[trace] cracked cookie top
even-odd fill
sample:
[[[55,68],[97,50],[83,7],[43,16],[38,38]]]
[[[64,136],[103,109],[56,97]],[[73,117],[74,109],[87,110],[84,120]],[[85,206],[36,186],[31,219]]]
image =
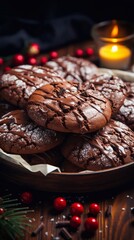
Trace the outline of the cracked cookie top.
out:
[[[35,121],[39,125],[58,131],[65,132],[84,133],[91,132],[95,131],[103,127],[109,120],[111,116],[111,105],[109,101],[101,95],[101,93],[97,91],[88,89],[86,90],[77,88],[78,86],[77,84],[66,82],[60,83],[52,83],[44,86],[34,92],[30,97],[28,101],[27,108],[28,113],[31,119]]]
[[[108,99],[111,103],[112,107],[112,115],[115,115],[119,109],[122,105],[128,93],[128,88],[125,82],[123,82],[123,80],[116,76],[114,76],[110,74],[103,74],[101,75],[94,75],[90,80],[85,82],[84,84],[85,88],[90,89],[95,89],[101,92],[104,97]]]
[[[91,62],[82,58],[78,58],[70,56],[64,56],[59,58],[52,60],[54,61],[48,61],[45,65],[51,69],[58,71],[61,77],[65,78],[68,81],[72,81],[72,80],[76,82],[86,82],[84,81],[89,80],[90,77],[97,72],[97,66]]]
[[[23,154],[29,154],[38,153],[49,150],[50,149],[56,146],[61,143],[63,139],[63,135],[52,130],[46,129],[43,128],[38,126],[34,123],[31,120],[27,115],[25,111],[21,110],[16,110],[11,112],[10,112],[2,117],[0,120],[0,148],[6,152],[10,153]]]
[[[2,75],[1,74],[0,83],[0,94],[3,98],[4,99],[12,104],[23,108],[26,104],[29,97],[36,89],[44,85],[54,81],[59,82],[63,81],[63,79],[59,76],[57,72],[56,72],[51,69],[45,67],[39,66],[24,65],[20,65],[11,69],[7,72]]]
[[[121,107],[117,113],[114,117],[114,119],[120,121],[124,123],[128,126],[134,131],[134,82],[128,82],[127,84],[129,91],[128,95],[124,101],[123,105]]]
[[[118,121],[111,120],[106,126],[96,133],[89,134],[83,135],[70,134],[67,139],[62,148],[62,152],[65,158],[77,166],[83,168],[81,169],[86,169],[96,171],[106,169],[123,165],[134,161],[134,132],[128,127],[124,124]]]

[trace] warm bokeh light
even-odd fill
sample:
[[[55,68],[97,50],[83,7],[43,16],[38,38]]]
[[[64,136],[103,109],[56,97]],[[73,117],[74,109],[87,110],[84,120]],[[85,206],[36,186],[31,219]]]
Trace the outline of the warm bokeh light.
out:
[[[118,46],[117,45],[113,45],[111,48],[111,52],[117,52],[118,50]]]
[[[111,32],[112,42],[114,43],[118,42],[117,37],[118,37],[119,29],[117,24],[115,25],[114,26]]]
[[[111,37],[117,37],[118,35],[119,30],[118,25],[115,25],[113,28],[111,33]]]

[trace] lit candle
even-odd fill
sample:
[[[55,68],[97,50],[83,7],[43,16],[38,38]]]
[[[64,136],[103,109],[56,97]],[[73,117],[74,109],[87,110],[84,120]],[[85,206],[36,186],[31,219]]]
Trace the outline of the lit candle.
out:
[[[127,47],[125,45],[115,44],[107,44],[103,46],[99,49],[99,55],[101,63],[102,66],[105,67],[110,68],[123,69],[127,69],[130,63],[131,57],[131,50]]]
[[[131,51],[128,47],[123,44],[124,38],[125,40],[125,34],[124,37],[119,37],[123,31],[123,29],[119,28],[115,21],[115,23],[113,27],[112,27],[111,31],[108,36],[109,37],[102,38],[105,43],[106,44],[99,49],[99,56],[100,58],[101,66],[109,68],[124,69],[124,70],[128,68],[130,63],[131,57]]]

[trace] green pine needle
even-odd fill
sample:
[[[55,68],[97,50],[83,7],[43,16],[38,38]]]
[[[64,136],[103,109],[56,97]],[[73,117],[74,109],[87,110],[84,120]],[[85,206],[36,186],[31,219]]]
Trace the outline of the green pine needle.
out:
[[[23,239],[24,235],[24,231],[27,226],[30,226],[28,219],[25,215],[29,212],[33,212],[27,207],[20,207],[21,203],[19,203],[17,199],[11,199],[11,195],[7,195],[1,198],[0,199],[0,208],[2,208],[4,209],[4,213],[0,215],[0,239],[3,240],[5,240],[7,236],[9,238],[7,239],[15,240],[16,238]]]

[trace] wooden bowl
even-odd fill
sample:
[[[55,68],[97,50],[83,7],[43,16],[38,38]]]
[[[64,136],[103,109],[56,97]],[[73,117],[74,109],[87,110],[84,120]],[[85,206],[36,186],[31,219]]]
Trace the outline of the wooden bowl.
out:
[[[134,163],[130,163],[125,165],[114,168],[109,169],[95,172],[90,172],[86,171],[80,172],[52,172],[45,176],[40,172],[33,173],[24,168],[20,166],[7,161],[1,158],[0,165],[0,174],[4,179],[8,178],[7,179],[18,184],[24,185],[31,188],[38,190],[45,191],[59,192],[70,193],[81,193],[97,191],[104,190],[120,186],[128,182],[129,181],[133,181],[134,177]],[[116,70],[115,69],[114,74],[120,77],[120,76],[125,80],[134,81],[134,74],[129,72],[125,72]],[[107,72],[107,69],[102,69],[102,72]]]
[[[38,190],[42,191],[72,193],[83,193],[96,191],[105,190],[116,187],[120,186],[130,181],[133,181],[134,177],[134,163],[130,163],[122,166],[106,170],[88,173],[89,172],[73,173],[65,173],[53,172],[45,176],[40,173],[41,172],[33,173],[23,168],[14,164],[10,164],[7,162],[2,161],[0,165],[0,174],[3,178],[15,183]]]

